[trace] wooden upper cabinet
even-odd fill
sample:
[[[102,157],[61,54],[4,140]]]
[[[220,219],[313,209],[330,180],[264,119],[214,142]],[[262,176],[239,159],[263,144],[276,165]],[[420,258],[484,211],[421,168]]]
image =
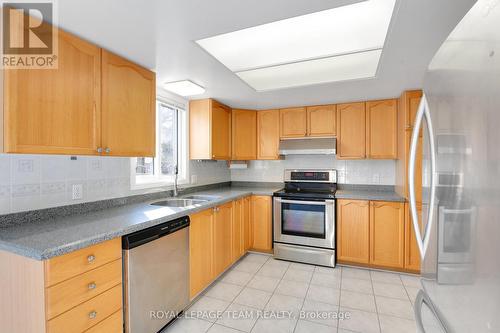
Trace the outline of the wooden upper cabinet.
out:
[[[339,260],[347,262],[369,264],[369,237],[370,233],[369,224],[369,202],[361,200],[353,200],[339,199],[337,202],[337,255]]]
[[[395,99],[388,99],[390,100],[371,101],[366,103],[366,143],[367,157],[371,159],[397,159],[397,109],[398,101]]]
[[[272,251],[272,197],[268,196],[252,196],[251,207],[251,219],[253,223],[253,248],[262,251]]]
[[[307,132],[307,113],[305,107],[294,108],[280,109],[280,138],[293,138],[302,137],[306,136]]]
[[[364,101],[359,103],[341,104],[337,105],[337,159],[364,159],[366,156],[365,143],[366,145],[366,118],[365,105]]]
[[[109,156],[155,156],[156,91],[155,74],[152,72],[110,52],[102,49],[102,147]]]
[[[232,109],[232,117],[232,160],[255,160],[257,157],[257,112],[254,110],[250,110]]]
[[[257,160],[274,160],[279,159],[279,155],[280,119],[280,114],[279,110],[263,110],[261,111],[257,111]]]
[[[58,31],[58,69],[36,70],[23,69],[15,70],[4,70],[4,152],[11,153],[71,154],[86,155],[96,154],[100,143],[101,102],[100,104],[101,84],[100,71],[101,61],[100,48],[62,31]]]
[[[370,206],[370,264],[374,265],[400,269],[404,268],[405,219],[404,203],[396,202],[387,202],[371,201]]]
[[[405,129],[413,129],[413,126],[420,102],[422,95],[422,90],[413,90],[411,91],[406,91],[402,94],[401,99],[401,106],[403,110],[402,115],[404,117],[404,121]],[[420,131],[420,136],[422,133]]]
[[[313,137],[319,137],[336,136],[336,105],[323,105],[321,106],[310,106],[306,108],[307,112],[307,135]]]
[[[214,238],[213,240],[214,216],[213,209],[208,209],[190,216],[190,223],[189,234],[190,240],[189,244],[190,252],[190,298],[192,299],[202,291],[206,287],[210,284],[214,277],[213,264],[213,260]]]
[[[212,99],[203,99],[201,100],[194,100],[190,101],[189,113],[190,159],[200,159],[227,160],[231,160],[231,109],[228,107]]]

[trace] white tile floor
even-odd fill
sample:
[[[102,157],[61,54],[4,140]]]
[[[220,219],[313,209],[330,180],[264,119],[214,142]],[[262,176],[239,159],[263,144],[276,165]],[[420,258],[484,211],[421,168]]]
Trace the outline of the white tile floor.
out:
[[[408,275],[345,267],[328,268],[276,260],[269,256],[251,253],[241,260],[209,288],[186,312],[190,317],[178,319],[162,333],[180,333],[213,332],[234,333],[248,332],[265,333],[269,332],[288,333],[326,333],[373,332],[392,333],[416,332],[412,304],[420,284],[419,277]],[[290,314],[287,318],[262,318],[261,313],[280,313],[284,311]],[[351,317],[348,319],[337,319],[328,314],[343,312]],[[327,314],[325,318],[318,318],[317,314]]]

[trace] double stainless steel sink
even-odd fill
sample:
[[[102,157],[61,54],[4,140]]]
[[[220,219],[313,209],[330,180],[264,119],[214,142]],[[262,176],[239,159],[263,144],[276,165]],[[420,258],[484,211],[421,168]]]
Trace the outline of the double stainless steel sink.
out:
[[[151,203],[151,205],[157,206],[170,207],[191,207],[195,206],[200,205],[207,202],[219,199],[221,196],[209,195],[192,195],[179,198],[171,198]]]

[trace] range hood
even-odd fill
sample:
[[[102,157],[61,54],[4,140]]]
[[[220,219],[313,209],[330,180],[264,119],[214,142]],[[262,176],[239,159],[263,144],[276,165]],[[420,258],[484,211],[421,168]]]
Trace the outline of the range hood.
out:
[[[308,138],[306,139],[292,139],[280,140],[279,147],[279,155],[329,155],[336,154],[336,138]]]

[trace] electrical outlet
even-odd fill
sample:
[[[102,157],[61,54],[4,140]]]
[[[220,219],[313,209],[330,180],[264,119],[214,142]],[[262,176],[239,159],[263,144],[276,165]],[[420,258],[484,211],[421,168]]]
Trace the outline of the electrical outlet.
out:
[[[34,170],[34,160],[30,159],[22,159],[18,161],[18,172],[22,172],[24,173],[33,172]]]
[[[197,182],[197,175],[191,175],[191,184],[196,184]]]
[[[73,184],[72,187],[72,199],[74,200],[78,200],[83,198],[83,185],[81,184]]]

